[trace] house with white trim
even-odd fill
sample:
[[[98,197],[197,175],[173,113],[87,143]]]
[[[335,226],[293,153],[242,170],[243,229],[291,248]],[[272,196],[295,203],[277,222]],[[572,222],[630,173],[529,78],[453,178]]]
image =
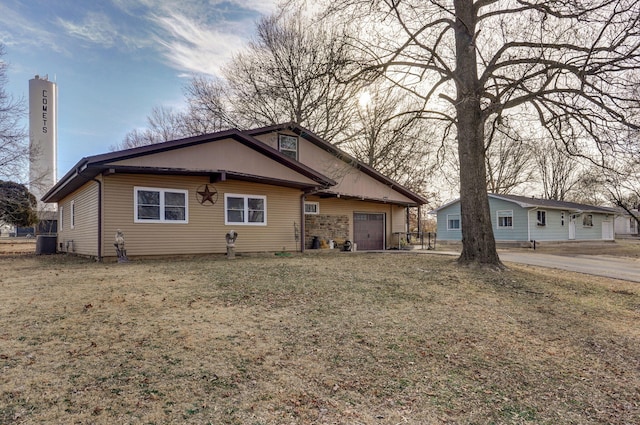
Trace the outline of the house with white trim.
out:
[[[615,209],[564,201],[533,198],[513,195],[489,194],[489,200],[494,236],[497,242],[518,242],[527,243],[535,241],[580,241],[615,240],[614,227]],[[465,225],[461,218],[459,198],[430,212],[437,215],[437,231],[438,241],[460,241],[462,237],[462,229]]]
[[[43,202],[58,204],[57,250],[98,258],[115,257],[114,240],[117,230],[124,234],[128,256],[189,255],[227,252],[225,236],[232,229],[239,235],[235,243],[236,252],[303,251],[312,247],[315,240],[350,242],[360,250],[383,250],[392,246],[394,235],[408,229],[408,208],[419,207],[427,202],[422,196],[406,188],[298,125],[291,123],[243,131],[234,129],[83,158],[43,197]]]

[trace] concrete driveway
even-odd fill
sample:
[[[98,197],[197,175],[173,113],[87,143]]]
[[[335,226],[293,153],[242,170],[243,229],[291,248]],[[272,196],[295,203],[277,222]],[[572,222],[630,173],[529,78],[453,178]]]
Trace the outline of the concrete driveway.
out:
[[[499,256],[503,262],[511,262],[558,269],[630,281],[636,282],[640,282],[640,260],[626,257],[621,257],[602,255],[559,255],[530,252],[499,251]]]

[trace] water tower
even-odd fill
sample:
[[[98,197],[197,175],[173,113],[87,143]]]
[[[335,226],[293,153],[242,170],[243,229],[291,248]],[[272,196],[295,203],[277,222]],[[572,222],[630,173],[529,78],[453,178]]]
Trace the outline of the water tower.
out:
[[[55,185],[57,178],[57,88],[55,83],[48,80],[46,76],[42,78],[37,75],[29,81],[29,131],[30,149],[29,188],[38,201],[38,211],[55,211],[55,204],[45,204],[40,201],[41,197]]]

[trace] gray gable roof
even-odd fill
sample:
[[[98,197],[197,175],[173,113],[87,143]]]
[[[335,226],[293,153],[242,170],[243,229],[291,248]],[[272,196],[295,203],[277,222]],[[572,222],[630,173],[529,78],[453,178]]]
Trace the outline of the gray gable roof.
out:
[[[591,212],[607,214],[615,214],[616,212],[614,208],[596,206],[572,202],[528,197],[515,195],[496,194],[488,193],[489,198],[500,199],[506,201],[515,203],[523,208],[541,208],[563,210],[570,212]],[[459,202],[459,198],[429,212],[430,214],[437,213],[438,211],[451,205]]]
[[[613,208],[596,206],[572,202],[547,199],[533,198],[515,195],[489,194],[490,197],[516,203],[523,208],[543,208],[563,210],[574,212],[592,212],[608,214],[616,213]]]

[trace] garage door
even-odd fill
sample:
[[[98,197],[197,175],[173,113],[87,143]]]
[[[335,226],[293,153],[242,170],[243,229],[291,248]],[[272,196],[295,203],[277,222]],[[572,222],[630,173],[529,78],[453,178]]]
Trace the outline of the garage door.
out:
[[[357,245],[357,250],[384,250],[384,231],[385,227],[384,222],[385,215],[377,213],[354,213],[354,241]]]
[[[609,221],[603,221],[602,224],[602,239],[605,240],[614,240],[614,237],[613,222]]]

